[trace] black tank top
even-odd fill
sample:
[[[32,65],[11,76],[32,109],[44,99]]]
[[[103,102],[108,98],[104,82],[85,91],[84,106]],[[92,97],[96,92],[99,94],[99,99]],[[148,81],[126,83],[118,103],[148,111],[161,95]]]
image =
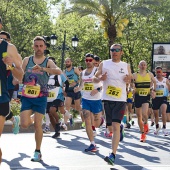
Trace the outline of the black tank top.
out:
[[[3,56],[2,58],[4,52],[7,52],[7,47],[8,43],[7,42],[3,40],[2,42],[1,40],[0,47],[0,103],[4,103],[10,101],[10,100],[7,88],[7,73],[6,66],[2,60]]]

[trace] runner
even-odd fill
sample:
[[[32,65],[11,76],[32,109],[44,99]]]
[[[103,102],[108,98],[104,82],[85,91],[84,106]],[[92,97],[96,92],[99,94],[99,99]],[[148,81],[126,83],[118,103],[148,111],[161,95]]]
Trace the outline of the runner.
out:
[[[101,92],[100,94],[101,88],[101,83],[95,83],[91,82],[93,81],[92,79],[97,69],[98,68],[94,67],[94,55],[89,53],[85,55],[86,69],[84,70],[83,71],[80,76],[80,86],[74,88],[74,92],[77,93],[77,92],[82,90],[83,88],[82,99],[82,106],[83,116],[85,121],[85,125],[87,134],[90,141],[90,146],[84,151],[86,152],[90,151],[93,152],[97,151],[96,145],[94,139],[93,130],[94,130],[92,126],[97,127],[99,127],[101,123],[102,104],[101,99]]]
[[[161,126],[159,124],[159,112],[161,113],[162,117],[162,122],[163,124],[162,131],[164,135],[164,136],[168,136],[168,131],[166,129],[166,117],[167,103],[167,99],[170,88],[170,85],[168,80],[166,79],[168,78],[163,77],[163,74],[162,67],[158,66],[155,70],[156,77],[155,75],[156,85],[156,96],[153,100],[152,98],[152,106],[155,117],[155,121],[156,129],[154,133],[156,135],[158,135],[159,131],[161,128]]]
[[[0,40],[0,143],[1,141],[1,136],[4,126],[5,119],[10,113],[10,108],[9,104],[10,100],[9,94],[7,88],[7,68],[10,69],[14,77],[19,80],[22,80],[23,76],[23,71],[20,64],[19,59],[20,61],[20,57],[16,48],[13,44],[8,43],[5,41],[1,39]],[[0,163],[1,165],[2,157],[2,152],[0,147]],[[0,29],[2,26],[2,20],[0,16]]]
[[[120,131],[122,130],[121,121],[123,118],[125,111],[127,95],[126,88],[126,83],[130,83],[131,79],[131,72],[129,64],[126,63],[120,60],[123,53],[122,46],[123,45],[117,44],[113,44],[110,49],[110,51],[111,59],[107,60],[104,60],[99,66],[98,70],[95,75],[94,80],[96,82],[103,81],[103,89],[102,98],[104,101],[104,108],[106,116],[106,125],[108,126],[112,126],[113,130],[112,147],[112,153],[108,156],[107,156],[103,159],[110,164],[113,165],[115,161],[115,157],[119,142],[121,138]]]
[[[135,110],[137,115],[139,128],[140,128],[141,136],[140,140],[141,142],[145,142],[146,138],[146,134],[149,132],[148,121],[148,112],[150,97],[150,89],[152,84],[154,88],[151,92],[152,98],[154,98],[154,91],[156,86],[156,82],[152,73],[148,71],[147,70],[147,65],[146,61],[143,60],[139,62],[139,67],[138,65],[139,71],[139,72],[134,73],[133,76],[134,81],[135,85]]]
[[[24,85],[22,91],[22,95],[21,99],[22,101],[20,118],[21,120],[21,125],[23,128],[27,128],[33,123],[34,123],[35,131],[35,141],[36,143],[34,155],[31,161],[40,161],[42,156],[40,151],[41,147],[42,139],[43,135],[42,126],[42,120],[44,116],[46,108],[47,102],[47,98],[48,92],[47,85],[49,78],[49,74],[55,75],[60,74],[61,74],[61,70],[56,66],[52,60],[50,60],[44,56],[44,51],[46,48],[46,42],[43,37],[39,36],[36,36],[33,41],[33,45],[34,55],[29,57],[24,58],[22,67],[25,73],[24,76],[23,83]],[[34,113],[34,117],[30,116]]]

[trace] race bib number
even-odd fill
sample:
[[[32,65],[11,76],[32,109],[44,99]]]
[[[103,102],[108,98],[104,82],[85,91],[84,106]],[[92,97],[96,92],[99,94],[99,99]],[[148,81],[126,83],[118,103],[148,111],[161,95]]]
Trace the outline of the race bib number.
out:
[[[2,95],[1,92],[2,94],[1,89],[1,79],[0,82],[0,96]]]
[[[139,96],[147,96],[148,94],[148,90],[146,89],[141,89],[139,92]]]
[[[131,92],[129,92],[127,97],[130,99],[133,98],[133,93]]]
[[[70,79],[69,82],[69,84],[72,84],[74,81],[74,79]]]
[[[161,90],[157,90],[156,93],[156,97],[162,97],[164,94],[165,93]]]
[[[170,96],[167,96],[167,102],[170,103]]]
[[[107,95],[115,98],[121,98],[122,94],[122,89],[118,87],[110,86],[108,86],[106,92]]]
[[[84,86],[84,90],[86,91],[90,91],[94,90],[94,84],[90,83],[85,83]]]
[[[24,91],[24,92],[23,96],[27,97],[34,98],[38,97],[40,93],[40,86],[36,86],[26,85],[23,91]]]

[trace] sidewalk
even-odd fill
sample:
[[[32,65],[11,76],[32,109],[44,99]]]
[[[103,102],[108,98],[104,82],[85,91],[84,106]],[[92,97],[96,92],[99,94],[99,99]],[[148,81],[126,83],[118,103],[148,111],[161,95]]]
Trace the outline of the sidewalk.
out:
[[[80,117],[76,118],[74,120],[74,125],[72,128],[69,123],[69,121],[67,125],[69,131],[70,130],[76,130],[80,129],[82,122]],[[8,120],[8,121],[5,122],[3,133],[12,133],[12,122]],[[26,129],[20,128],[20,133],[33,133],[34,131],[34,125],[31,125],[30,127]],[[54,131],[54,130],[51,124],[50,127],[50,128],[53,133]],[[44,128],[45,124],[44,122],[42,125],[42,128]]]

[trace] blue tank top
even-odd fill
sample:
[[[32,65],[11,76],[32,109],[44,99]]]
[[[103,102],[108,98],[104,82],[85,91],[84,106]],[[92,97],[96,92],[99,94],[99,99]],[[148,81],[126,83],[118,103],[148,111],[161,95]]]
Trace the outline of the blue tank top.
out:
[[[73,87],[69,87],[68,91],[73,91],[74,87],[78,86],[78,84],[79,77],[74,71],[74,67],[69,71],[65,70],[65,73],[68,79],[69,83],[70,84],[74,82],[78,83],[77,84]]]
[[[7,88],[7,73],[6,66],[2,60],[3,56],[2,58],[4,52],[7,52],[7,45],[8,45],[6,41],[2,41],[0,44],[0,103],[2,103],[9,102],[10,100],[10,99]]]
[[[29,59],[28,63],[25,70],[25,76],[24,74],[23,84],[26,85],[40,86],[40,92],[38,97],[48,96],[48,88],[47,83],[48,85],[49,75],[46,73],[48,72],[41,72],[43,71],[37,72],[33,72],[32,68],[36,65],[33,60],[33,56],[32,55]],[[48,58],[44,58],[46,59],[40,64],[38,64],[42,67],[47,67]],[[23,89],[24,91],[24,88]]]

